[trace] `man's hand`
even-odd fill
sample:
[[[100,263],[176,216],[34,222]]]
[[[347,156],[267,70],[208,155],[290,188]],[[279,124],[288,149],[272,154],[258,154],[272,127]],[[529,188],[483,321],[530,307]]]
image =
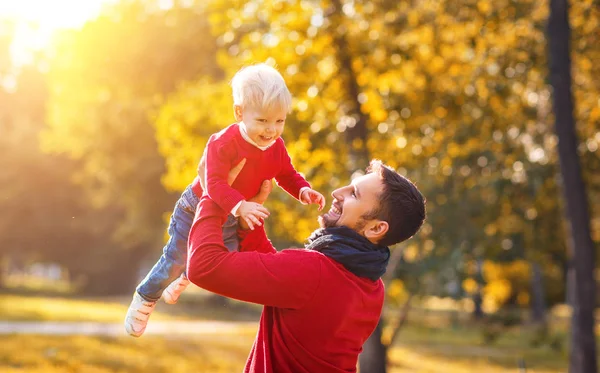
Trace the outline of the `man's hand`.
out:
[[[259,192],[253,197],[248,200],[251,202],[255,202],[261,204],[261,205],[265,203],[268,197],[272,191],[273,189],[273,185],[272,180],[264,180],[261,185]]]
[[[325,197],[320,193],[312,189],[305,189],[302,193],[300,201],[307,204],[316,204],[320,205],[318,210],[320,211],[324,208],[325,204]]]

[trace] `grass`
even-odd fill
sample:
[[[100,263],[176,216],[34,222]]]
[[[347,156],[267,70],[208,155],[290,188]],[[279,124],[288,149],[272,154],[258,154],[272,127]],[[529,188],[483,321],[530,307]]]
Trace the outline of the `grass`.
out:
[[[69,281],[65,279],[55,280],[51,280],[47,278],[36,276],[20,274],[4,275],[2,283],[4,289],[23,293],[34,294],[58,294],[67,295],[73,293],[75,289],[74,285]]]
[[[121,322],[127,310],[127,305],[114,301],[107,301],[74,299],[62,297],[29,297],[14,295],[0,295],[0,320],[19,321],[85,321],[108,322]],[[156,320],[165,320],[174,319],[175,317],[157,311],[152,317]]]
[[[14,335],[0,337],[0,371],[4,373],[62,373],[77,372],[104,373],[113,372],[126,373],[143,372],[151,373],[174,372],[241,372],[253,341],[255,330],[245,330],[236,335],[204,335],[192,338],[146,336],[141,339],[109,337]],[[529,373],[557,373],[566,371],[566,357],[557,354],[546,348],[534,349],[519,341],[515,335],[507,335],[499,339],[496,345],[484,346],[480,343],[477,330],[473,328],[441,329],[410,325],[402,331],[399,342],[389,352],[389,373],[431,373],[435,372],[468,373],[480,371],[488,373],[512,373],[518,371],[518,357],[525,357]]]
[[[519,363],[524,363],[528,373],[555,373],[567,371],[568,357],[568,330],[564,315],[557,315],[555,310],[549,316],[551,323],[548,339],[535,348],[532,342],[539,338],[540,329],[530,326],[516,326],[504,328],[498,335],[493,343],[485,342],[486,331],[495,330],[486,321],[476,322],[471,321],[470,315],[465,313],[424,308],[418,305],[410,313],[407,325],[401,330],[396,342],[390,349],[388,354],[390,365],[389,373],[406,373],[410,372],[425,373],[439,372],[442,366],[444,372],[463,373],[480,371],[492,373],[519,372]],[[386,310],[388,320],[397,315],[397,311]]]
[[[97,298],[81,299],[58,296],[56,297],[28,296],[4,294],[0,294],[0,320],[17,321],[82,321],[105,322],[122,322],[131,299],[127,297],[111,298]],[[260,308],[247,305],[240,302],[224,301],[220,298],[204,296],[183,297],[177,305],[167,305],[163,302],[159,302],[152,316],[152,320],[162,321],[199,319],[210,320],[225,320],[248,321],[257,320],[260,313]]]
[[[56,373],[61,372],[151,372],[238,372],[242,370],[256,332],[255,328],[240,328],[239,333],[181,336],[172,335],[160,336],[149,335],[139,339],[119,337],[15,335],[0,336],[0,372]],[[401,331],[396,343],[389,350],[389,373],[431,373],[435,372],[462,373],[480,371],[488,373],[501,373],[518,372],[519,360],[524,359],[528,373],[557,373],[567,371],[567,343],[561,349],[551,349],[548,344],[534,349],[530,344],[535,332],[529,328],[510,328],[503,332],[493,344],[485,344],[482,331],[485,326],[466,322],[462,316],[453,324],[447,313],[415,309],[410,315],[409,322]],[[27,297],[15,295],[0,295],[0,320],[96,321],[121,323],[130,298],[94,299],[74,299],[62,297]],[[210,319],[221,320],[258,321],[259,308],[216,298],[195,295],[181,299],[181,304],[173,306],[160,304],[152,320]],[[563,323],[553,328],[553,335],[565,342],[568,336]]]
[[[529,329],[511,330],[503,334],[492,344],[484,344],[481,330],[475,326],[439,327],[431,327],[420,325],[410,324],[401,331],[397,342],[389,351],[390,373],[406,373],[410,372],[427,373],[440,372],[442,366],[444,372],[463,373],[480,371],[488,373],[500,373],[517,372],[520,360],[524,360],[527,372],[546,373],[566,372],[567,368],[567,358],[566,351],[556,351],[546,345],[535,348],[531,347],[529,343],[533,336],[533,331]]]
[[[182,339],[176,338],[145,337],[138,339],[128,338],[69,336],[70,337],[21,335],[0,336],[0,371],[4,373],[60,373],[81,372],[90,373],[135,372],[156,373],[221,372],[225,373],[242,371],[255,334],[248,334],[235,337],[224,337],[216,335]]]
[[[191,337],[171,336],[147,336],[137,339],[125,336],[120,337],[72,336],[19,335],[0,335],[0,372],[57,373],[79,372],[92,373],[117,372],[121,373],[148,372],[152,373],[173,372],[238,372],[242,370],[254,339],[256,328],[239,328],[237,334],[203,334]],[[77,299],[61,296],[46,297],[0,294],[0,321],[88,321],[112,323],[122,323],[130,301],[129,297],[91,299]],[[151,321],[186,320],[217,320],[258,321],[259,308],[204,295],[184,296],[177,305],[167,305],[160,301]]]

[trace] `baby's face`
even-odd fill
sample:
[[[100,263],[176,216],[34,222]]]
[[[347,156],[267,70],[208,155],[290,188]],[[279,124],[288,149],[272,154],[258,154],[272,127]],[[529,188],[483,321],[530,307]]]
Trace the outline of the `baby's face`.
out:
[[[287,112],[282,109],[273,109],[269,110],[246,107],[243,108],[236,106],[235,109],[237,120],[244,122],[249,137],[259,146],[267,146],[271,144],[280,137],[283,131]]]

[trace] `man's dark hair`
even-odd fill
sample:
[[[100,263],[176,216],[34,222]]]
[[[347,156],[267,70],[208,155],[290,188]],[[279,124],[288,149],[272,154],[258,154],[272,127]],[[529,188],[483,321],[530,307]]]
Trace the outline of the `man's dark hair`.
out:
[[[378,244],[386,246],[390,246],[408,239],[414,235],[420,228],[423,224],[426,216],[425,205],[425,199],[415,185],[409,180],[390,167],[385,165],[380,160],[372,160],[367,170],[368,173],[375,173],[379,175],[383,182],[383,189],[379,197],[379,205],[363,218],[367,220],[372,219],[379,219],[387,222],[389,226],[388,231]]]

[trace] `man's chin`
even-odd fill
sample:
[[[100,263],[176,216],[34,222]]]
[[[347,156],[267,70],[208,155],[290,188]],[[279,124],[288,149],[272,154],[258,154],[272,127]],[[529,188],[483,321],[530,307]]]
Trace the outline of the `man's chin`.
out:
[[[337,219],[333,220],[333,219],[328,218],[327,214],[326,214],[318,216],[318,220],[319,226],[322,228],[328,228],[335,227],[337,223]]]

